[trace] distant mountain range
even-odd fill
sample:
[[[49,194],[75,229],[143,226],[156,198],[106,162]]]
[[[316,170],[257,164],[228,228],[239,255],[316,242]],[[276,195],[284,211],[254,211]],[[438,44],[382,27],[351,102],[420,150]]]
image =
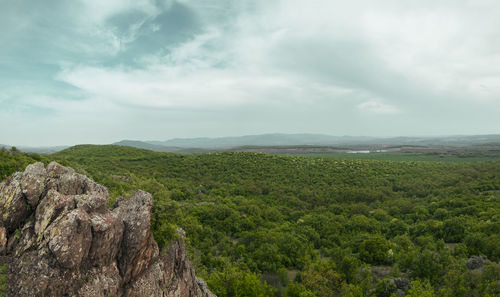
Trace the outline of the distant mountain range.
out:
[[[23,152],[33,153],[40,154],[51,154],[65,149],[69,147],[70,146],[54,146],[46,147],[48,146],[40,147],[19,146],[15,146],[17,149]],[[0,148],[5,148],[9,149],[13,146],[9,145],[0,144]]]
[[[321,134],[263,134],[261,135],[252,135],[231,137],[209,138],[179,138],[163,141],[148,141],[148,143],[172,147],[191,148],[220,149],[228,149],[243,146],[277,146],[300,145],[335,145],[345,143],[349,143],[368,142],[375,139],[371,137],[333,136]]]
[[[194,153],[200,153],[213,151],[236,150],[247,147],[308,146],[324,146],[350,148],[355,147],[367,147],[380,148],[400,146],[427,146],[450,147],[469,147],[473,146],[492,147],[500,147],[500,134],[482,135],[469,135],[422,137],[399,137],[383,138],[360,136],[334,136],[322,134],[266,134],[228,137],[210,138],[178,138],[162,141],[149,141],[123,140],[112,144],[115,145],[128,146],[161,152]],[[41,147],[27,147],[19,146],[18,149],[25,152],[29,152],[45,154],[53,153],[67,148],[67,146]],[[0,145],[0,147],[10,148],[10,145]]]
[[[178,151],[188,148],[193,148],[217,150],[225,150],[248,146],[335,146],[339,147],[362,146],[387,147],[388,146],[407,146],[411,145],[420,146],[444,146],[461,147],[493,143],[500,144],[500,134],[488,135],[475,135],[432,137],[401,137],[383,138],[359,136],[335,136],[320,134],[263,134],[261,135],[253,135],[234,137],[206,138],[179,138],[163,141],[149,141],[143,142],[142,146],[154,145],[168,148],[171,151]]]
[[[178,151],[182,149],[181,147],[173,147],[162,145],[155,144],[150,142],[137,141],[131,140],[123,140],[112,144],[122,146],[127,146],[144,149],[161,152],[174,152]]]

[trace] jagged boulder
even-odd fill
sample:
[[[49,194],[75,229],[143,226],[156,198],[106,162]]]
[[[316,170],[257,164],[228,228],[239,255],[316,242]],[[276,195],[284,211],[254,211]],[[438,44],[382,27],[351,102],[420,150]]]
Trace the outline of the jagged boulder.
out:
[[[154,252],[153,239],[150,229],[150,220],[152,205],[152,196],[148,193],[142,191],[138,191],[127,200],[122,200],[118,202],[118,207],[114,210],[122,219],[125,226],[123,235],[122,252],[118,260],[119,268],[122,274],[124,282],[128,282],[146,270],[150,262]]]
[[[67,195],[63,195],[53,189],[50,189],[45,197],[41,201],[36,210],[35,217],[35,222],[34,231],[37,235],[37,239],[39,243],[44,239],[45,232],[49,225],[53,223],[55,219],[63,214],[67,213],[72,210],[76,208],[74,196]]]
[[[23,195],[21,186],[23,175],[19,172],[14,174],[11,178],[0,184],[0,195],[3,199],[0,199],[0,225],[6,228],[9,233],[17,229],[25,220],[29,216],[30,212],[29,206],[24,196]]]
[[[179,228],[178,232],[181,239],[171,244],[167,251],[167,256],[164,260],[165,272],[165,276],[169,285],[167,287],[167,296],[171,297],[178,296],[196,296],[211,297],[215,296],[208,288],[204,281],[196,277],[195,272],[190,263],[187,259],[186,248],[183,242],[183,238],[185,235],[185,231]]]
[[[172,243],[167,252],[161,255],[150,229],[150,222],[153,200],[149,193],[138,191],[128,199],[120,199],[112,211],[107,207],[109,195],[107,189],[68,167],[52,162],[45,168],[41,162],[29,165],[24,173],[16,173],[10,178],[0,184],[0,256],[0,262],[9,264],[9,288],[6,296],[173,296],[210,297],[214,296],[207,288],[206,283],[196,277],[194,270],[188,260],[182,240]]]
[[[100,197],[105,197],[107,202],[108,192],[107,188],[94,182],[85,176],[77,173],[70,167],[65,167],[55,162],[51,162],[47,167],[47,173],[49,178],[47,186],[56,190],[63,195],[70,195],[91,194]],[[96,199],[84,199],[88,202]],[[102,201],[104,199],[98,199]],[[104,204],[100,206],[106,206]]]
[[[83,209],[75,209],[67,214],[58,218],[49,228],[47,231],[49,240],[48,245],[50,251],[54,254],[57,261],[62,268],[71,268],[78,267],[86,256],[87,258],[92,241],[91,224],[89,215]]]
[[[121,247],[121,242],[124,229],[124,224],[122,219],[115,213],[109,212],[104,214],[98,213],[92,213],[90,217],[92,232],[92,245],[90,249],[88,257],[93,266],[107,265],[114,259],[116,259]]]
[[[35,164],[28,165],[22,176],[21,184],[22,192],[30,206],[34,207],[37,205],[40,198],[43,193],[46,183],[47,173],[42,163],[33,163]]]

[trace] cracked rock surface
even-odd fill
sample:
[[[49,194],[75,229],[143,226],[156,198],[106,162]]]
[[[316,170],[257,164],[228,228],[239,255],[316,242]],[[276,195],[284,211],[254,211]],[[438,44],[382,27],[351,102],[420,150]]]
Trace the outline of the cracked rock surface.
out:
[[[195,272],[186,256],[185,246],[182,241],[174,241],[165,252],[161,254],[150,230],[152,197],[148,192],[138,191],[128,199],[120,199],[114,209],[107,208],[109,197],[107,188],[94,182],[87,177],[77,173],[71,168],[52,162],[46,167],[41,163],[30,164],[23,173],[17,173],[0,184],[0,264],[8,264],[8,285],[7,296],[169,296],[213,297],[205,282],[195,276]]]

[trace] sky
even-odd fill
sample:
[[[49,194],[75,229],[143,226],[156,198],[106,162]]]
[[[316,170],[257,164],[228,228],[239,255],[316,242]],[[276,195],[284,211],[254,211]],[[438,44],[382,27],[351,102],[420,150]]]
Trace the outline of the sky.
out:
[[[85,143],[110,143],[124,139],[147,140],[163,140],[179,137],[214,137],[269,133],[316,133],[359,136],[409,136],[500,133],[500,2],[496,0],[354,0],[350,1],[328,0],[50,0],[44,1],[0,0],[0,144],[46,146]]]

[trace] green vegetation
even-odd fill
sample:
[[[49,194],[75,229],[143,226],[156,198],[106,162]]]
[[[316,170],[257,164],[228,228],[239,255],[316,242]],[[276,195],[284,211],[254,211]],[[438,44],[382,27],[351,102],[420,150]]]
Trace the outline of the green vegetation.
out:
[[[413,282],[408,296],[500,296],[500,231],[500,162],[429,162],[354,160],[233,152],[192,155],[161,153],[119,146],[77,146],[46,157],[42,161],[56,160],[90,176],[110,189],[112,199],[142,189],[151,193],[155,199],[152,226],[155,238],[162,247],[175,238],[175,227],[186,229],[190,256],[199,274],[219,296],[366,296],[391,296],[394,291],[390,278],[405,277]],[[37,155],[7,155],[7,160],[17,171],[27,164],[26,158],[36,161]],[[489,259],[480,270],[469,270],[464,263],[471,255],[483,255]]]
[[[38,161],[47,160],[46,158],[35,154],[20,153],[14,146],[11,150],[3,149],[0,148],[0,180],[2,180],[13,173],[17,171],[22,171],[28,165],[33,162]]]
[[[7,270],[8,268],[7,264],[2,264],[4,265],[0,265],[0,297],[6,296],[5,295],[8,288]]]
[[[368,153],[338,153],[334,152],[330,153],[327,152],[323,153],[311,153],[301,154],[302,156],[318,158],[318,157],[323,158],[346,159],[353,160],[374,160],[397,161],[421,161],[444,162],[477,162],[500,161],[500,153],[497,151],[492,152],[486,151],[469,151],[465,153],[449,152],[444,153],[432,152],[427,153],[407,152],[390,152]]]

